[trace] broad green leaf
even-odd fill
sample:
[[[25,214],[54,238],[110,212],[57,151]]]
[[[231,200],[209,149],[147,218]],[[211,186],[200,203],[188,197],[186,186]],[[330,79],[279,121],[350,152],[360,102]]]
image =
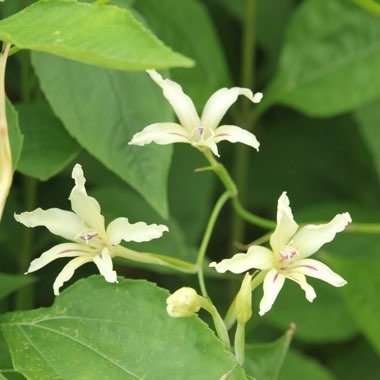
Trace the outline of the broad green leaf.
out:
[[[380,287],[380,279],[379,275],[380,267],[380,259],[378,253],[372,257],[368,257],[370,253],[375,247],[367,249],[361,246],[361,250],[355,252],[351,250],[352,255],[346,257],[335,255],[326,255],[327,262],[349,282],[342,290],[342,292],[349,310],[360,328],[379,355],[380,355],[380,325],[378,322],[380,319],[380,304],[378,294],[378,290]],[[367,257],[360,254],[366,250]]]
[[[140,0],[135,3],[135,9],[141,13],[156,35],[166,43],[178,51],[195,59],[196,65],[192,70],[175,70],[171,71],[173,79],[182,85],[185,91],[193,100],[198,108],[203,106],[205,102],[212,93],[221,87],[230,85],[230,79],[223,51],[211,19],[201,1],[193,0]]]
[[[21,128],[25,137],[21,158],[17,168],[22,173],[42,180],[46,180],[60,171],[70,162],[75,158],[80,148],[78,145],[68,134],[61,123],[52,112],[48,105],[44,102],[39,102],[32,104],[19,104],[17,107]]]
[[[13,368],[12,362],[8,348],[3,336],[3,335],[0,331],[0,380],[20,380],[25,379],[22,375],[16,372]]]
[[[375,166],[379,175],[380,175],[380,131],[378,127],[378,123],[380,119],[380,98],[376,98],[375,100],[364,106],[355,111],[355,118],[359,125],[364,139],[368,146],[373,158]]]
[[[172,120],[172,112],[160,89],[145,73],[126,73],[85,65],[40,53],[32,53],[32,61],[43,90],[55,114],[60,118],[68,132],[90,153],[139,192],[160,214],[166,216],[168,211],[167,200],[167,179],[172,147],[152,144],[144,147],[127,145],[133,135],[151,123]]]
[[[380,72],[378,68],[380,64],[380,22],[348,1],[336,0],[309,0],[302,3],[289,24],[285,43],[282,52],[277,74],[265,92],[264,100],[258,107],[258,112],[262,112],[267,107],[275,103],[281,103],[295,108],[310,115],[327,116],[349,111],[367,102],[378,95],[380,91]]]
[[[184,379],[218,379],[231,370],[228,380],[244,379],[244,372],[236,363],[231,353],[226,352],[221,342],[207,326],[196,317],[180,319],[173,319],[168,316],[165,309],[165,301],[169,293],[148,282],[120,279],[118,284],[110,284],[98,276],[77,283],[62,293],[51,308],[7,314],[1,317],[1,328],[10,349],[15,368],[30,380],[78,379],[132,379],[177,380],[179,376]]]
[[[290,350],[285,358],[284,363],[280,371],[279,375],[278,380],[293,380],[297,379],[318,380],[334,380],[336,379],[332,373],[326,368],[316,360],[295,350]],[[347,368],[349,365],[347,362],[346,364]]]
[[[306,300],[304,293],[299,286],[289,281],[286,282],[270,312],[262,318],[263,320],[281,329],[285,328],[293,321],[297,327],[296,339],[314,343],[333,342],[350,339],[357,334],[358,329],[341,295],[343,291],[321,281],[308,278],[308,282],[314,287],[317,295],[316,299],[311,303]],[[332,266],[334,270],[343,276],[338,267]],[[318,260],[318,255],[313,258]]]
[[[34,282],[34,278],[30,276],[17,275],[4,273],[0,273],[0,299],[4,298],[15,291],[25,286]]]
[[[24,137],[20,130],[19,124],[19,120],[18,115],[16,110],[9,100],[7,99],[6,103],[6,107],[7,119],[9,135],[11,150],[12,154],[13,168],[17,167],[20,157],[23,144]]]
[[[0,21],[0,39],[11,43],[19,48],[47,52],[82,62],[122,70],[142,70],[154,67],[161,68],[176,66],[191,66],[193,62],[180,54],[174,52],[166,46],[134,19],[131,13],[118,7],[81,3],[74,0],[41,0],[16,14]]]
[[[276,380],[287,353],[294,331],[294,327],[291,327],[282,337],[272,343],[248,345],[246,347],[246,361],[244,366],[248,374],[249,374],[258,380]]]

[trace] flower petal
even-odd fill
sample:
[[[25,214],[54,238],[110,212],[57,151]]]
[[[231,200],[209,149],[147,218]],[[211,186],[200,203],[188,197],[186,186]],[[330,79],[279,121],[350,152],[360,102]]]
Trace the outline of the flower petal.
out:
[[[189,133],[185,128],[178,124],[174,123],[156,123],[150,125],[146,127],[140,132],[135,134],[132,139],[129,143],[129,145],[138,145],[140,146],[154,142],[162,145],[180,142],[185,143],[190,143],[191,139]]]
[[[319,261],[311,259],[304,259],[302,260],[298,260],[293,264],[284,269],[291,275],[295,273],[301,273],[308,276],[320,279],[336,287],[340,287],[346,285],[348,282],[336,273],[331,270],[328,266]]]
[[[214,267],[218,273],[224,273],[228,270],[234,273],[242,273],[249,270],[253,268],[264,270],[268,269],[273,268],[273,253],[268,249],[264,247],[258,246],[251,246],[246,253],[240,253],[235,255],[230,259],[225,259],[218,263],[214,262],[210,263],[209,267]]]
[[[76,269],[82,265],[88,262],[92,261],[92,257],[86,256],[84,257],[79,257],[75,258],[65,265],[61,272],[59,274],[54,282],[53,287],[54,293],[57,297],[60,293],[59,290],[65,282],[69,280],[73,275]]]
[[[281,249],[288,244],[290,240],[294,235],[298,228],[298,224],[294,221],[291,209],[289,200],[285,192],[283,192],[278,201],[277,212],[277,225],[275,230],[271,236],[270,240],[270,244],[275,254],[278,255]]]
[[[298,273],[294,272],[290,272],[285,274],[286,278],[288,278],[300,285],[300,287],[304,290],[306,297],[309,302],[313,302],[314,298],[315,300],[316,294],[314,288],[309,284],[307,282],[305,275]]]
[[[96,255],[93,259],[94,262],[97,266],[101,275],[103,275],[107,282],[117,282],[117,275],[116,271],[113,271],[113,265],[112,260],[109,254],[108,248],[104,247],[101,252],[100,254]]]
[[[260,309],[259,313],[261,316],[270,310],[273,304],[279,293],[282,288],[285,281],[285,276],[277,271],[276,269],[271,269],[265,277],[263,286],[264,294],[260,302]]]
[[[235,87],[230,89],[226,88],[223,88],[215,92],[209,99],[205,105],[202,113],[201,120],[203,126],[208,128],[215,129],[219,124],[225,114],[234,102],[235,103],[239,95],[243,95],[253,102],[257,103],[262,99],[262,94],[258,93],[254,95],[250,89],[244,88]]]
[[[214,141],[217,143],[223,140],[229,141],[233,143],[240,142],[250,146],[258,150],[260,144],[259,143],[254,135],[248,131],[239,127],[231,125],[225,125],[218,127],[215,131]]]
[[[81,165],[76,164],[72,172],[72,177],[75,181],[75,185],[71,192],[69,198],[71,202],[71,206],[73,211],[77,214],[79,218],[83,221],[91,228],[101,233],[104,233],[104,218],[101,214],[100,204],[92,197],[88,197],[85,187],[86,178],[85,179]]]
[[[324,244],[332,241],[337,233],[343,231],[345,228],[352,220],[348,212],[336,215],[329,223],[320,225],[308,225],[300,229],[295,235],[290,243],[290,245],[298,251],[301,257],[307,257],[318,251]]]
[[[201,124],[200,120],[194,105],[192,101],[189,96],[184,93],[181,86],[175,82],[168,79],[163,79],[161,75],[157,71],[153,70],[147,70],[147,72],[154,81],[163,89],[163,93],[166,99],[168,100],[176,114],[181,124],[190,132],[194,128],[200,126]]]
[[[27,272],[25,273],[30,273],[38,270],[51,262],[56,259],[66,257],[71,257],[87,255],[92,254],[91,250],[87,248],[87,246],[79,244],[73,243],[64,243],[55,246],[47,251],[41,254],[41,256],[35,259],[31,262]]]
[[[15,220],[28,227],[45,226],[51,233],[73,241],[77,239],[83,229],[83,226],[78,216],[74,213],[70,211],[67,211],[56,208],[45,210],[39,208],[31,212],[24,212],[20,214],[14,214]]]
[[[128,242],[132,241],[139,242],[143,242],[158,238],[162,236],[165,231],[168,231],[168,227],[164,225],[160,225],[154,224],[148,225],[144,222],[140,222],[131,224],[127,218],[117,218],[110,223],[107,228],[107,232],[108,240],[109,244],[114,245],[118,245],[123,240]]]

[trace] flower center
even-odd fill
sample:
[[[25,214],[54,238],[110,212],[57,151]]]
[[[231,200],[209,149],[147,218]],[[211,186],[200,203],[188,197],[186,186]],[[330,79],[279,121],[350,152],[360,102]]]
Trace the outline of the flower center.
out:
[[[212,129],[201,126],[194,128],[191,134],[192,141],[197,144],[201,144],[214,136],[214,132]]]
[[[293,258],[298,255],[299,255],[298,251],[294,248],[290,246],[286,246],[282,248],[279,253],[280,257],[280,261],[289,260]]]

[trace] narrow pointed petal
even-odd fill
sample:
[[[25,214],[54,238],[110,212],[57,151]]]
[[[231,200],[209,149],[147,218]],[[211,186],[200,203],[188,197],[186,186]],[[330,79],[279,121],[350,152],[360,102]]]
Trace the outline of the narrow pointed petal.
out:
[[[180,142],[185,143],[190,143],[191,139],[189,133],[185,128],[178,124],[174,123],[156,123],[150,125],[146,127],[140,132],[135,134],[132,139],[129,143],[129,145],[137,145],[142,146],[154,142],[154,143],[163,145],[168,144]]]
[[[118,245],[123,240],[128,242],[132,241],[139,242],[143,242],[158,238],[162,236],[164,232],[168,232],[168,227],[164,225],[160,225],[154,224],[148,225],[144,222],[140,222],[131,224],[127,218],[117,218],[110,223],[107,228],[107,233],[109,244],[114,245]]]
[[[175,82],[168,79],[163,79],[161,75],[157,71],[153,70],[147,70],[147,72],[154,81],[163,89],[163,93],[166,99],[168,100],[176,114],[180,122],[190,133],[192,129],[201,125],[200,120],[194,105],[192,101],[189,96],[184,93],[181,86]]]
[[[305,294],[306,297],[309,302],[314,302],[312,301],[316,298],[316,294],[314,288],[309,284],[307,282],[305,275],[304,275],[300,273],[291,272],[285,274],[286,277],[295,282],[304,290]]]
[[[84,245],[73,243],[64,243],[55,246],[47,251],[41,254],[41,256],[33,260],[30,265],[26,273],[30,273],[38,270],[53,261],[59,258],[68,257],[82,256],[87,255],[91,255],[92,252]]]
[[[283,192],[278,201],[277,214],[277,225],[275,230],[270,239],[270,244],[276,256],[280,251],[283,247],[287,245],[296,232],[298,228],[297,224],[294,220],[290,206],[289,200],[285,192]]]
[[[208,139],[203,145],[203,146],[207,146],[215,156],[220,157],[216,143],[213,139]]]
[[[88,197],[85,187],[86,178],[85,179],[81,165],[76,164],[74,168],[72,173],[72,177],[75,181],[75,185],[69,197],[71,204],[72,210],[77,214],[79,218],[83,221],[92,229],[101,233],[104,233],[104,218],[101,214],[100,204],[92,197]]]
[[[304,259],[302,260],[297,260],[293,265],[289,265],[286,269],[287,272],[291,274],[296,273],[301,273],[307,276],[317,278],[330,284],[336,287],[340,287],[346,285],[348,282],[336,273],[331,270],[328,266],[319,261],[311,259]]]
[[[230,89],[226,88],[223,88],[215,92],[209,99],[205,105],[202,113],[201,120],[203,126],[211,129],[215,129],[219,124],[225,114],[234,102],[235,103],[239,95],[245,96],[250,100],[255,103],[257,103],[261,100],[262,94],[258,93],[254,95],[250,89],[244,88],[235,87]]]
[[[264,280],[263,288],[264,294],[260,302],[260,309],[259,313],[261,316],[270,310],[284,284],[285,280],[285,276],[277,271],[276,269],[271,269],[267,274]]]
[[[308,225],[302,228],[296,233],[291,242],[291,246],[298,250],[301,257],[307,257],[318,251],[324,244],[332,241],[337,233],[343,231],[345,228],[352,220],[348,212],[336,215],[329,223],[320,225]]]
[[[65,282],[66,282],[71,279],[76,269],[86,263],[92,261],[92,257],[87,256],[85,257],[79,257],[75,258],[65,265],[64,267],[57,277],[53,285],[54,294],[57,296],[60,294],[59,290]]]
[[[258,246],[251,246],[247,252],[248,253],[240,253],[235,255],[230,259],[225,259],[218,263],[212,262],[209,266],[215,268],[217,272],[221,273],[225,273],[226,271],[230,271],[234,273],[242,273],[249,270],[254,268],[256,269],[267,270],[273,267],[273,253],[268,249],[264,247]]]
[[[39,208],[31,212],[24,212],[20,214],[14,214],[15,220],[29,227],[44,226],[52,233],[62,237],[65,239],[73,241],[77,239],[83,229],[83,226],[78,216],[74,213],[70,211],[67,211],[56,208],[45,210]]]
[[[117,275],[116,271],[113,270],[113,264],[107,247],[105,247],[100,254],[96,255],[93,259],[94,262],[97,266],[101,275],[105,278],[107,282],[117,282]]]
[[[215,131],[214,141],[217,143],[223,140],[226,140],[233,143],[239,142],[250,146],[258,150],[260,145],[256,138],[253,134],[246,130],[236,126],[230,125],[225,125],[218,127]]]

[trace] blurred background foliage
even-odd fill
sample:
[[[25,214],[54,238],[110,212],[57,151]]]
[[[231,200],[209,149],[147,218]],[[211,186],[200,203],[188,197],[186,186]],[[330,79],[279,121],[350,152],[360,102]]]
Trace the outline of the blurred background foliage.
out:
[[[139,250],[153,251],[193,262],[212,207],[222,188],[211,172],[195,173],[195,169],[206,165],[206,161],[196,150],[184,145],[133,147],[127,145],[133,134],[152,122],[175,120],[161,92],[145,73],[117,71],[76,62],[39,52],[21,52],[9,59],[7,77],[7,94],[14,106],[8,111],[17,166],[16,175],[0,229],[1,265],[1,311],[50,305],[53,300],[52,283],[63,263],[56,261],[32,276],[23,277],[30,260],[55,243],[53,236],[43,229],[33,231],[16,224],[12,216],[14,212],[51,207],[70,208],[67,199],[72,186],[70,172],[75,162],[82,163],[88,183],[88,193],[97,198],[108,221],[121,215],[133,221],[168,224],[171,231],[164,238],[138,246]],[[317,222],[330,220],[337,213],[349,211],[354,222],[380,222],[380,43],[380,19],[374,17],[347,0],[257,0],[251,44],[254,51],[252,89],[264,92],[264,100],[258,105],[250,105],[248,117],[240,100],[226,116],[226,121],[252,130],[261,142],[260,153],[230,144],[220,145],[221,159],[240,185],[242,204],[257,214],[274,220],[277,200],[282,191],[288,191],[296,221]],[[256,313],[261,291],[254,292],[255,312],[249,327],[249,341],[266,342],[276,338],[294,322],[297,328],[289,354],[279,376],[281,380],[299,378],[325,380],[378,379],[380,375],[380,274],[380,234],[344,232],[317,255],[349,282],[344,288],[336,289],[311,279],[319,297],[310,305],[298,287],[288,282],[271,311],[263,318]],[[195,67],[170,69],[165,73],[181,84],[200,110],[212,92],[222,87],[242,85],[242,32],[246,14],[244,0],[114,0],[111,4],[130,9],[141,22],[170,47],[195,61]],[[237,221],[230,207],[226,207],[219,218],[207,253],[210,261],[228,257],[267,231]],[[185,285],[198,287],[194,277],[118,260],[117,273],[129,278],[146,278],[171,291]],[[240,285],[240,276],[221,277],[207,270],[209,294],[223,311]],[[33,1],[6,1],[0,9],[4,18]],[[95,272],[93,265],[78,270],[73,281]],[[23,136],[23,142],[19,157],[17,151]]]

